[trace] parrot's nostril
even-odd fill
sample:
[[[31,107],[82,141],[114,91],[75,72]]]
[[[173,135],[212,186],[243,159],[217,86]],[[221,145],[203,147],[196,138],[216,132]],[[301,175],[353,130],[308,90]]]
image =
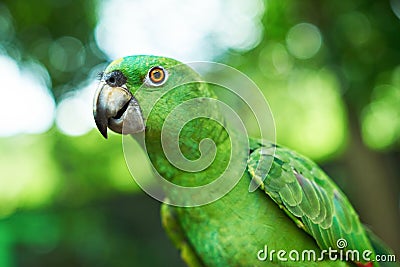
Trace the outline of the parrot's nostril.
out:
[[[129,104],[130,101],[128,101],[117,113],[113,118],[114,119],[120,119],[125,112],[128,108]]]

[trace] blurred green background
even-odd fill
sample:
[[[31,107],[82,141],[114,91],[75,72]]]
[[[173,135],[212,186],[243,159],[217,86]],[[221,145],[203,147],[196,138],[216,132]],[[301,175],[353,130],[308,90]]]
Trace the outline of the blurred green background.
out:
[[[255,81],[269,101],[275,118],[278,142],[297,150],[317,161],[335,180],[346,193],[358,211],[363,222],[368,225],[400,255],[400,224],[399,205],[400,179],[400,0],[311,1],[251,0],[232,1],[216,0],[198,1],[92,0],[88,1],[66,0],[3,0],[0,4],[0,222],[0,266],[183,266],[178,254],[161,229],[158,202],[145,195],[134,182],[127,169],[122,151],[121,136],[112,134],[106,142],[95,129],[91,113],[92,98],[96,85],[96,75],[114,58],[132,54],[153,54],[170,56],[183,61],[212,60],[236,67]]]

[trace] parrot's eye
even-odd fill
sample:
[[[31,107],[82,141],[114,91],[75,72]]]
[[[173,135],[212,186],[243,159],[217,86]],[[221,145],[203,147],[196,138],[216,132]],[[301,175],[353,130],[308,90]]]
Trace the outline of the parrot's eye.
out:
[[[165,83],[168,77],[168,73],[167,72],[164,68],[160,66],[156,66],[156,67],[151,68],[148,73],[146,78],[146,82],[151,86],[160,86]]]
[[[117,70],[110,73],[104,74],[103,77],[105,81],[109,86],[114,87],[120,87],[124,85],[127,81],[126,77],[125,77],[121,71]]]

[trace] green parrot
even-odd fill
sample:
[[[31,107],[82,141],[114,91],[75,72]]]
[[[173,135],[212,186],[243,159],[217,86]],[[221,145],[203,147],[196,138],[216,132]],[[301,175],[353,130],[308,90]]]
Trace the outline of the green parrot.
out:
[[[246,137],[249,145],[240,148],[243,152],[238,160],[245,164],[246,168],[235,186],[226,194],[217,200],[204,205],[186,207],[161,204],[162,224],[173,243],[181,252],[181,256],[188,266],[376,266],[380,266],[374,259],[380,253],[393,254],[375,235],[362,225],[356,212],[345,195],[331,179],[311,160],[289,149],[264,140]],[[99,86],[94,99],[94,119],[99,130],[106,139],[108,128],[118,133],[135,135],[141,133],[145,135],[146,152],[156,171],[169,182],[182,186],[193,187],[209,184],[224,171],[231,157],[232,144],[224,125],[229,123],[213,102],[202,103],[203,98],[216,98],[214,89],[205,83],[182,83],[171,91],[169,87],[183,80],[198,80],[200,75],[190,67],[170,58],[145,55],[123,57],[112,62],[101,75]],[[203,155],[198,143],[207,138],[213,139],[217,152],[212,162],[206,169],[196,172],[191,172],[177,167],[171,163],[163,152],[163,145],[161,141],[163,125],[170,113],[174,116],[168,122],[173,124],[171,129],[179,128],[179,149],[186,158],[193,161]],[[176,107],[189,100],[196,100],[200,103],[183,112],[204,114],[203,116],[189,121],[182,127],[177,123],[184,114],[171,113]],[[256,183],[259,188],[253,192],[249,192],[249,183]],[[170,192],[165,198],[179,198],[176,193]],[[357,254],[359,258],[347,258],[343,255]],[[206,117],[220,118],[221,124]],[[166,136],[167,143],[171,141],[167,131]]]

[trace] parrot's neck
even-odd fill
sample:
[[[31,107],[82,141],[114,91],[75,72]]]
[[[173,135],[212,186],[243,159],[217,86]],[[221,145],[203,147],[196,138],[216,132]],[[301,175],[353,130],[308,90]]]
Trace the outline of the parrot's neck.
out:
[[[200,86],[194,82],[172,91],[160,100],[160,105],[154,107],[146,122],[146,150],[153,165],[159,174],[170,182],[183,186],[199,186],[208,184],[220,177],[229,166],[231,157],[240,158],[231,154],[233,147],[238,147],[242,151],[248,152],[246,144],[242,146],[232,145],[232,141],[237,144],[237,136],[229,136],[226,129],[231,129],[228,124],[232,123],[222,110],[218,103],[208,99],[215,99],[216,97],[213,91],[203,83]],[[166,154],[167,150],[173,154],[183,156],[178,162]],[[179,164],[186,160],[186,164]],[[242,162],[247,162],[245,157]]]
[[[198,167],[195,162],[185,170],[176,167],[176,164],[171,164],[165,155],[163,147],[169,147],[170,144],[176,144],[177,140],[171,135],[166,134],[167,137],[163,137],[162,146],[160,134],[155,135],[146,135],[146,148],[153,165],[159,173],[168,180],[174,183],[185,186],[197,186],[206,184],[218,177],[220,173],[224,171],[229,161],[231,146],[229,135],[221,124],[209,119],[203,118],[198,118],[187,123],[179,133],[179,147],[180,151],[187,160],[194,161],[202,157],[211,157],[211,164],[202,171],[190,172],[191,166]],[[215,146],[208,144],[201,144],[199,150],[199,144],[206,139],[210,139],[214,142]],[[216,150],[215,158],[213,158],[214,152]],[[178,150],[178,145],[175,149]]]

